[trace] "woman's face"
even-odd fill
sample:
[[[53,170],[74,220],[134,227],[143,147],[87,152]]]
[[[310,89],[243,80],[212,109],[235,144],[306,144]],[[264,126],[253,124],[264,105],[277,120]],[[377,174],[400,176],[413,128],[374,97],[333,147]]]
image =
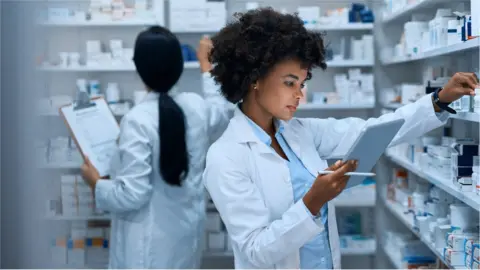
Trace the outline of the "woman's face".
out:
[[[257,81],[256,87],[253,91],[255,96],[256,101],[264,110],[272,115],[276,118],[287,121],[291,119],[297,109],[300,100],[303,96],[302,90],[304,86],[306,78],[307,78],[308,70],[302,67],[300,61],[294,60],[286,60],[279,63],[263,78]]]

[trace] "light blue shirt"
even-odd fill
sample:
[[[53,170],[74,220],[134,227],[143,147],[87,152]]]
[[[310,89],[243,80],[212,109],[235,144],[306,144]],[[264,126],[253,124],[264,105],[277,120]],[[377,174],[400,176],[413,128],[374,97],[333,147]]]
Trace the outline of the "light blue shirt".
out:
[[[328,234],[328,209],[326,205],[322,207],[320,212],[317,217],[312,216],[312,218],[321,218],[323,224],[325,229],[313,239],[304,245],[300,250],[300,269],[333,269],[333,265],[329,241]],[[275,137],[289,160],[287,161],[292,183],[295,202],[302,199],[306,193],[311,187],[316,177],[307,170],[301,161],[291,149],[283,137],[282,132],[284,128],[281,122],[278,121],[277,130]],[[249,122],[252,127],[255,134],[261,141],[269,146],[271,146],[272,141],[269,135],[255,123],[249,119]]]

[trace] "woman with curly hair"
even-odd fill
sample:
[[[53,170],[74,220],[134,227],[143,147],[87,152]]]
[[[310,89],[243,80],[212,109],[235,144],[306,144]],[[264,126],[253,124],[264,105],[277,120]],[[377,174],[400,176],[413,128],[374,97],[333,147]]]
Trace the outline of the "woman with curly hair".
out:
[[[238,103],[234,116],[223,135],[208,150],[204,182],[221,216],[232,242],[236,268],[297,268],[323,269],[340,268],[340,256],[339,241],[334,208],[330,201],[344,189],[348,180],[344,173],[356,169],[356,161],[338,162],[329,168],[335,173],[327,175],[316,175],[327,168],[327,159],[344,156],[362,129],[369,125],[397,119],[406,120],[391,145],[408,141],[444,124],[448,118],[448,113],[441,110],[449,103],[465,95],[471,95],[479,80],[472,74],[458,73],[444,87],[412,104],[404,106],[395,112],[376,119],[300,119],[292,117],[303,95],[301,90],[307,80],[311,78],[311,69],[318,67],[326,69],[324,43],[321,35],[305,29],[301,19],[295,15],[281,14],[269,8],[254,10],[238,15],[238,20],[229,24],[213,38],[213,49],[209,58],[214,66],[212,74],[221,87],[222,94],[232,103]]]

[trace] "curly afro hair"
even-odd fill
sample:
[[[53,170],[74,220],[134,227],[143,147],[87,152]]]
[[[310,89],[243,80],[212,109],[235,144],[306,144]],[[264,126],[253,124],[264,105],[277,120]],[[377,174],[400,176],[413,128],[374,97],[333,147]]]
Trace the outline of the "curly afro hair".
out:
[[[213,46],[210,56],[210,60],[214,67],[211,72],[216,82],[220,84],[222,93],[229,102],[236,103],[244,98],[252,84],[267,75],[270,70],[278,63],[284,60],[291,59],[299,60],[309,70],[307,79],[311,78],[311,69],[318,67],[326,69],[324,44],[322,34],[308,31],[304,28],[303,21],[295,14],[282,14],[270,8],[261,8],[242,13],[235,13],[237,20],[224,27],[217,35],[212,38]]]

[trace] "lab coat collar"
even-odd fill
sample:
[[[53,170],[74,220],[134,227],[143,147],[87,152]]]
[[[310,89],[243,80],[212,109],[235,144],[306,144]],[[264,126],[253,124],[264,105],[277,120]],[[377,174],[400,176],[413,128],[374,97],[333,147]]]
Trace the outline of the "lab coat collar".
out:
[[[159,93],[151,91],[148,91],[147,93],[141,102],[150,101],[150,100],[154,100],[158,99],[159,95]]]
[[[147,93],[141,102],[143,102],[153,100],[157,100],[159,98],[160,94],[158,92],[148,91]],[[176,94],[171,91],[167,93],[169,94],[168,95],[172,97],[175,97]]]
[[[237,143],[253,143],[258,145],[258,150],[263,153],[268,152],[272,152],[272,148],[259,138],[252,127],[251,123],[249,123],[250,119],[242,112],[237,105],[234,112],[234,116],[231,121],[232,127],[232,136],[234,136]],[[300,140],[299,136],[289,125],[287,121],[279,120],[277,119],[275,122],[277,131],[281,133],[295,154],[301,159],[302,154],[300,144]]]

